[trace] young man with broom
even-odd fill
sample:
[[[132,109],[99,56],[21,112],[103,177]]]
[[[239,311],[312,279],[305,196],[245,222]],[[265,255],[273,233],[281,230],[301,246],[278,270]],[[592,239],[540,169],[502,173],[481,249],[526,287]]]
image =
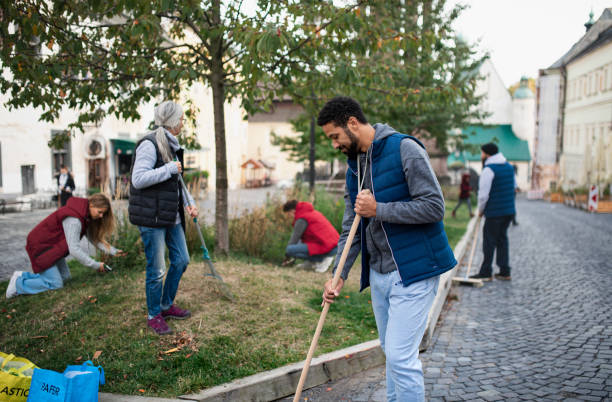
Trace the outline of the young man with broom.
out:
[[[353,99],[346,97],[336,97],[327,102],[319,113],[318,122],[334,147],[348,156],[345,193],[345,209],[338,251],[343,250],[356,213],[363,218],[352,243],[337,286],[332,289],[332,279],[326,283],[323,295],[324,302],[332,303],[339,294],[354,262],[360,251],[362,255],[361,290],[371,285],[372,304],[382,348],[386,356],[387,397],[389,401],[424,401],[424,384],[421,363],[418,357],[418,348],[424,332],[428,314],[437,291],[440,274],[453,268],[457,264],[442,225],[445,210],[443,196],[423,144],[414,137],[398,133],[386,124],[369,125],[359,104]]]

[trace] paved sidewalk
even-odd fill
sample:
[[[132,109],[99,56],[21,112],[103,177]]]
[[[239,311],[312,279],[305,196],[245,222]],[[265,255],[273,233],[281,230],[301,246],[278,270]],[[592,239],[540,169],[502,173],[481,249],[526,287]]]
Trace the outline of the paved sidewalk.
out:
[[[429,401],[485,401],[504,400],[509,401],[532,400],[603,401],[612,400],[612,215],[594,215],[560,205],[536,201],[519,200],[518,205],[518,225],[509,229],[513,281],[486,282],[483,288],[458,287],[453,290],[459,300],[448,303],[430,349],[421,355],[425,370],[426,394]],[[310,401],[385,401],[384,367],[378,367],[351,377],[304,391],[303,396]],[[480,244],[473,269],[478,269],[482,256]]]

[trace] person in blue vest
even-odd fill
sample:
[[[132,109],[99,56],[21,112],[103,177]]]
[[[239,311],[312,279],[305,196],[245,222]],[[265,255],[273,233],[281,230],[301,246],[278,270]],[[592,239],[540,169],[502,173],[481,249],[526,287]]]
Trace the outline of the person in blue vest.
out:
[[[399,133],[386,124],[369,124],[358,102],[348,97],[336,97],[327,102],[319,113],[318,122],[334,147],[348,157],[344,200],[345,208],[335,267],[335,271],[356,213],[362,217],[359,229],[351,245],[337,288],[332,288],[331,278],[324,286],[323,301],[331,303],[338,297],[355,259],[361,251],[361,290],[371,286],[372,304],[382,349],[386,356],[386,374],[387,396],[389,401],[424,401],[424,381],[421,363],[418,357],[418,348],[425,330],[428,314],[438,289],[439,275],[453,268],[457,263],[443,228],[445,207],[442,192],[422,143],[414,137]]]
[[[507,233],[508,228],[516,213],[515,204],[515,191],[516,185],[514,168],[499,151],[497,145],[493,143],[488,143],[481,146],[481,157],[483,164],[483,170],[479,180],[478,203],[479,216],[485,216],[485,222],[483,228],[483,261],[478,274],[470,276],[472,278],[490,282],[492,278],[492,270],[493,256],[496,251],[496,262],[500,270],[494,277],[501,280],[511,280],[511,269],[509,263],[509,245]]]

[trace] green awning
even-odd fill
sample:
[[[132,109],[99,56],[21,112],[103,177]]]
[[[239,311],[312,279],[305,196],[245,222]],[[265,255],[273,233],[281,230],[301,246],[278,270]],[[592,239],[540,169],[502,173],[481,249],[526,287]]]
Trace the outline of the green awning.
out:
[[[477,145],[479,150],[475,153],[465,151],[460,154],[451,153],[446,160],[449,165],[456,162],[464,163],[467,161],[480,161],[481,156],[479,146],[491,142],[496,143],[500,151],[506,158],[510,162],[530,161],[531,158],[527,141],[519,139],[512,130],[511,125],[505,124],[501,125],[480,126],[478,125],[465,127],[462,131],[467,137],[463,143]]]
[[[135,150],[136,142],[131,140],[125,139],[110,139],[113,146],[113,153],[115,154],[132,155]]]

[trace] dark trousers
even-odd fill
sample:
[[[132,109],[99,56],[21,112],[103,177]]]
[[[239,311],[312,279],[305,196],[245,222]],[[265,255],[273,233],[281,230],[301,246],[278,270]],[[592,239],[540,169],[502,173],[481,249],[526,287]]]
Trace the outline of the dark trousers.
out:
[[[72,193],[70,192],[65,191],[61,191],[60,198],[60,202],[61,206],[65,206],[69,198],[72,197]]]
[[[500,269],[500,274],[504,276],[510,276],[509,255],[509,244],[507,234],[508,227],[512,221],[513,215],[506,216],[486,218],[483,229],[483,254],[484,252],[483,262],[480,269],[480,275],[485,276],[492,276],[492,269],[493,255],[497,249],[496,262]]]

